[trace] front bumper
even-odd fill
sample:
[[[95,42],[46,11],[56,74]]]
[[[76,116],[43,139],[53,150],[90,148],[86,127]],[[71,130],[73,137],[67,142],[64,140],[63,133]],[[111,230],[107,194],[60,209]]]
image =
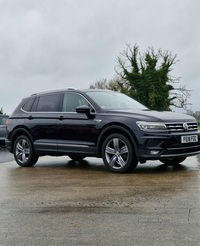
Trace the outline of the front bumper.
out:
[[[196,132],[189,132],[185,133],[185,132],[169,134],[146,134],[140,138],[142,138],[142,143],[138,149],[139,149],[139,153],[138,159],[139,161],[154,160],[166,159],[180,157],[185,157],[199,154],[200,152],[200,132],[198,131]],[[181,137],[183,136],[187,136],[189,135],[196,135],[198,136],[198,140],[197,142],[187,143],[181,143]]]

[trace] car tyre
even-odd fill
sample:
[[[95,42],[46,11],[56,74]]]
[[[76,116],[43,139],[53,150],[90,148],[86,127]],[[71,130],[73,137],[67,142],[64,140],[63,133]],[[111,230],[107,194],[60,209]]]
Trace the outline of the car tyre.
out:
[[[21,135],[16,140],[14,144],[14,150],[13,148],[15,161],[17,162],[18,166],[19,165],[22,167],[28,167],[32,166],[37,162],[38,158],[38,156],[34,153],[32,145],[28,137]]]
[[[160,161],[166,165],[177,166],[178,165],[186,159],[186,157],[182,157],[178,158],[166,159],[164,159]]]
[[[138,162],[133,149],[130,142],[124,135],[116,133],[117,134],[112,134],[107,137],[104,141],[102,147],[102,156],[105,166],[111,171],[117,173],[121,173],[128,172],[136,168]]]

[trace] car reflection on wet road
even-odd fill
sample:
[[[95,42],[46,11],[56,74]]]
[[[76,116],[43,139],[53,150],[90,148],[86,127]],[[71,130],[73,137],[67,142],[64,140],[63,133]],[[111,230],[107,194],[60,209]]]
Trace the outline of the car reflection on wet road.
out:
[[[131,174],[117,174],[111,173],[105,168],[101,159],[88,158],[81,162],[74,162],[66,157],[41,157],[35,167],[21,168],[13,161],[1,164],[0,179],[0,199],[1,203],[0,212],[0,231],[1,245],[130,245],[198,245],[200,237],[200,156],[195,156],[186,159],[179,167],[168,167],[157,161],[139,165]]]

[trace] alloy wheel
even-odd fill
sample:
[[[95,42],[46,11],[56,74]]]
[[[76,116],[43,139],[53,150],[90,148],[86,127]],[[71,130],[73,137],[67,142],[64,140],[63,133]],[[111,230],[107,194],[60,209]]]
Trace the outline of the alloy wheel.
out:
[[[16,157],[19,162],[23,164],[24,163],[26,163],[29,158],[30,154],[30,147],[28,142],[24,139],[21,139],[17,142],[16,147]]]

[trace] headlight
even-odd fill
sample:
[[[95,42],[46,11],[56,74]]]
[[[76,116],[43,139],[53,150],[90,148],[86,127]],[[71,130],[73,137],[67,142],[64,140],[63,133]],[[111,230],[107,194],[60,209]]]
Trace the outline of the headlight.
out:
[[[160,131],[167,130],[167,128],[165,124],[164,123],[148,122],[136,122],[136,123],[141,130],[146,131]]]

